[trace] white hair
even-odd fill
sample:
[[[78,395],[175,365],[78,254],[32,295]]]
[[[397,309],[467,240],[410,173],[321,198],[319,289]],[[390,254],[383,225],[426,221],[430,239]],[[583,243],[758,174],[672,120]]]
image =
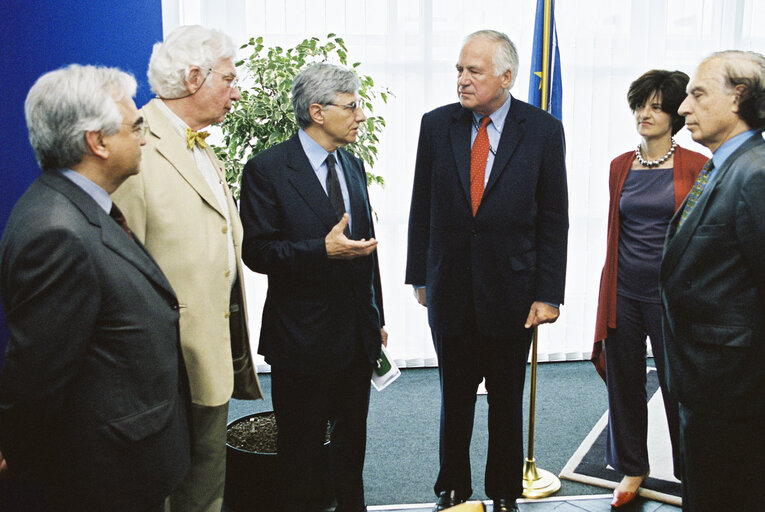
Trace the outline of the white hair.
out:
[[[220,31],[197,25],[180,26],[169,34],[165,40],[154,45],[147,74],[152,91],[161,98],[177,98],[187,94],[185,82],[188,77],[190,68],[196,66],[207,70],[212,69],[219,59],[233,59],[236,53],[236,49],[230,37]]]
[[[509,69],[512,74],[510,88],[514,85],[518,73],[519,65],[519,59],[517,50],[514,44],[507,35],[501,32],[493,30],[481,30],[468,35],[465,39],[464,44],[476,38],[481,38],[498,44],[492,57],[492,61],[494,68],[495,76],[499,76]]]
[[[119,132],[123,118],[117,103],[125,98],[132,98],[135,94],[137,86],[135,78],[130,74],[115,68],[77,65],[73,64],[41,75],[30,89],[25,102],[25,114],[30,143],[40,166],[43,170],[70,168],[81,162],[84,155],[89,151],[85,139],[85,132],[96,131],[109,135]]]

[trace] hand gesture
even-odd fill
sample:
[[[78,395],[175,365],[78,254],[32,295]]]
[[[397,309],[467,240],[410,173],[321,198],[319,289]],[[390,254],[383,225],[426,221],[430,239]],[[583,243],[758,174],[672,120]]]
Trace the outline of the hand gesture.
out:
[[[378,243],[374,238],[368,240],[364,239],[358,241],[347,238],[344,233],[349,221],[349,216],[346,212],[341,219],[330,231],[325,238],[325,245],[328,258],[333,259],[343,259],[348,260],[357,258],[367,256],[375,250]]]

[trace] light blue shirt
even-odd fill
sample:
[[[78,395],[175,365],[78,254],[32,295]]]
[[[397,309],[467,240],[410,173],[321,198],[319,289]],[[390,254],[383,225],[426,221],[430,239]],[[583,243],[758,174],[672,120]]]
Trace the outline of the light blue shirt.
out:
[[[60,169],[59,172],[83,190],[108,214],[110,213],[112,205],[112,200],[108,193],[98,185],[76,171],[69,169]]]
[[[747,140],[755,134],[757,131],[752,129],[741,133],[724,142],[713,154],[712,159],[714,166],[710,173],[708,182],[699,198],[704,197],[712,187],[708,186],[713,183],[717,175],[717,170],[721,168],[729,157]]]
[[[496,151],[498,147],[505,121],[509,111],[512,97],[509,95],[504,104],[488,117],[492,120],[487,126],[487,133],[490,145],[490,149],[485,170],[484,185],[488,183]],[[471,149],[478,132],[478,127],[480,127],[480,121],[483,116],[473,111],[473,120],[471,132]]]
[[[325,162],[327,157],[330,153],[314,140],[302,129],[299,129],[298,136],[303,149],[325,193],[327,193],[326,180],[328,173],[328,169]],[[338,152],[335,151],[331,153],[335,158],[336,164],[336,171],[342,193],[345,209],[349,216],[349,229],[352,233],[352,221],[349,195],[344,173]]]

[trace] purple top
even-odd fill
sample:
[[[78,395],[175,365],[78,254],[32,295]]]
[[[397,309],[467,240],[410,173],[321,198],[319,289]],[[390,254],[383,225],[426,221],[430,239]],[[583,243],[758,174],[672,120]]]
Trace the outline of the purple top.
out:
[[[618,265],[617,293],[632,299],[660,304],[658,289],[659,271],[666,232],[670,221],[674,213],[674,199],[673,168],[659,168],[657,169],[634,169],[630,170],[625,181],[620,200],[620,223]]]

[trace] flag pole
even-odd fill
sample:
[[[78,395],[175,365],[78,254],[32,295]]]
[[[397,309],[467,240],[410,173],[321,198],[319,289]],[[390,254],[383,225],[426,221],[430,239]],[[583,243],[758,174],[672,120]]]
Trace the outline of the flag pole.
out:
[[[535,414],[537,367],[538,339],[538,327],[534,327],[532,338],[532,353],[530,385],[529,427],[528,432],[528,449],[523,468],[523,498],[537,499],[549,496],[557,492],[561,486],[560,480],[551,472],[537,468],[534,456]],[[540,107],[548,112],[550,108],[550,64],[552,20],[552,0],[544,0],[543,20],[542,63],[540,80],[541,98]]]
[[[533,499],[543,498],[552,495],[560,489],[561,485],[560,480],[552,473],[543,469],[538,469],[535,462],[534,451],[535,409],[537,366],[538,327],[534,327],[532,338],[532,355],[531,368],[528,443],[528,449],[523,468],[523,497]]]

